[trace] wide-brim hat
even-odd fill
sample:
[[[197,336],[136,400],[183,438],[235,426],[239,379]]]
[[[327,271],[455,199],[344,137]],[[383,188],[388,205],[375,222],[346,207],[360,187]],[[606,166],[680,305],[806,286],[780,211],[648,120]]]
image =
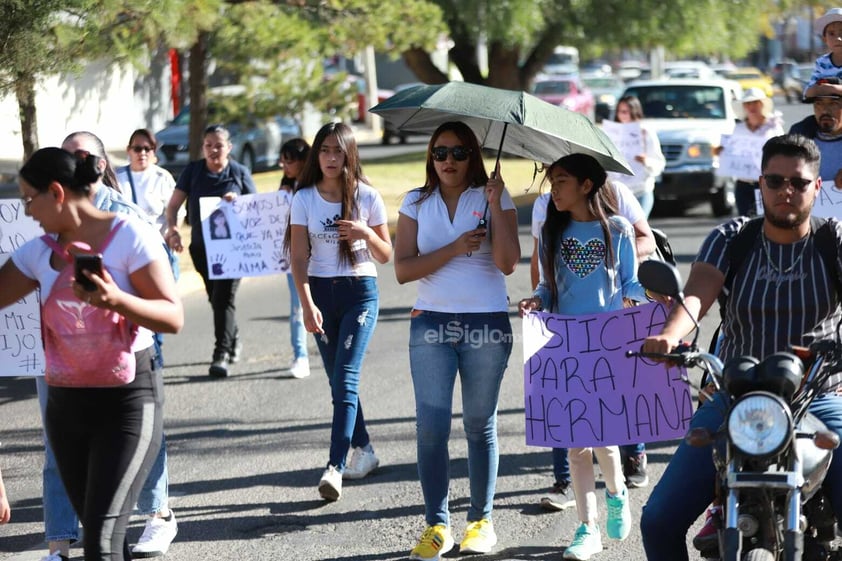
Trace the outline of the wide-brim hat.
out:
[[[814,30],[817,35],[823,36],[824,30],[830,23],[837,22],[842,22],[842,8],[833,8],[817,19],[814,24]]]
[[[742,104],[758,101],[763,101],[763,111],[764,115],[768,116],[771,114],[773,106],[773,102],[765,93],[761,88],[754,87],[744,90],[743,94],[739,101]]]

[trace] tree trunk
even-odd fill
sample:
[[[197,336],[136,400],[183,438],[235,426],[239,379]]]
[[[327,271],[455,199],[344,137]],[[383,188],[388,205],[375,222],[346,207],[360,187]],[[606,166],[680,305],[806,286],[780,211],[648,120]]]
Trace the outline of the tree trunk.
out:
[[[527,84],[524,84],[521,79],[521,70],[519,66],[519,54],[516,49],[506,48],[496,43],[491,45],[489,56],[489,70],[486,85],[493,87],[509,90],[521,91],[525,89]]]
[[[420,81],[429,84],[441,84],[449,81],[448,76],[440,71],[433,63],[428,52],[419,48],[413,48],[402,53],[403,60],[409,68]]]
[[[190,49],[189,68],[189,88],[190,110],[189,145],[190,161],[202,158],[203,133],[207,125],[207,61],[209,33],[203,30],[198,36],[196,41]]]
[[[17,74],[15,82],[15,92],[18,104],[19,110],[21,129],[21,136],[24,153],[24,161],[28,160],[31,155],[38,149],[39,143],[37,129],[37,113],[35,101],[35,80],[34,76],[27,74]]]

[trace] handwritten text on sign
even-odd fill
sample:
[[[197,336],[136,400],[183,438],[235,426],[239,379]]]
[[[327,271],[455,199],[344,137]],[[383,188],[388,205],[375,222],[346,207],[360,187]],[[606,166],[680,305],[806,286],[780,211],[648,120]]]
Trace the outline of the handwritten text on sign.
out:
[[[283,246],[290,212],[291,196],[287,191],[240,196],[231,203],[216,197],[200,198],[200,216],[207,255],[209,276],[213,279],[239,278],[284,273],[288,272],[290,265]]]
[[[0,310],[0,376],[28,376],[43,375],[45,366],[40,326],[40,304],[36,290],[15,303]],[[6,262],[12,253],[27,241],[44,234],[38,223],[25,215],[22,201],[18,199],[2,199],[0,203],[0,265]]]
[[[646,173],[643,164],[636,160],[636,156],[646,153],[645,147],[644,132],[640,125],[640,122],[621,123],[612,121],[602,121],[602,129],[620,151],[626,160],[630,165],[634,176],[639,177],[645,177]]]
[[[732,135],[723,135],[721,139],[722,151],[719,157],[719,167],[716,174],[723,177],[730,177],[755,182],[762,172],[760,168],[762,153],[762,149],[769,138],[745,132],[738,128]]]
[[[675,367],[669,368],[645,359],[625,357],[626,350],[638,350],[645,336],[660,333],[668,311],[656,302],[622,310],[586,316],[567,316],[544,313],[528,314],[523,321],[526,440],[529,445],[552,447],[581,447],[619,445],[669,440],[684,436],[694,410],[689,385],[681,379],[685,370]]]

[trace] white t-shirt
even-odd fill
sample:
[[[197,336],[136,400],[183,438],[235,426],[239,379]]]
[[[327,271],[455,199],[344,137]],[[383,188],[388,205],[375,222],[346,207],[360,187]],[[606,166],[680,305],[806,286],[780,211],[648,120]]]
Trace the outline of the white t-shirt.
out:
[[[129,275],[156,260],[162,260],[168,264],[168,259],[159,236],[153,227],[136,217],[128,215],[121,215],[115,220],[121,220],[125,223],[115,235],[103,254],[103,266],[122,290],[133,295],[137,294],[130,282]],[[48,296],[60,272],[52,268],[50,264],[52,250],[38,237],[27,242],[12,254],[11,259],[23,275],[38,282],[43,300]],[[133,352],[143,350],[153,345],[153,332],[146,328],[140,326],[132,348]]]
[[[641,206],[629,188],[624,184],[618,181],[611,181],[610,183],[614,188],[618,206],[618,215],[624,217],[633,225],[646,218]],[[537,239],[540,237],[540,232],[543,225],[546,220],[547,207],[550,200],[550,193],[544,193],[539,196],[533,204],[531,224],[531,232],[533,237]]]
[[[162,231],[166,228],[166,220],[165,211],[175,187],[175,180],[169,172],[155,165],[150,165],[147,169],[141,172],[130,171],[128,166],[120,167],[115,171],[120,188],[126,199],[131,200],[133,191],[136,199],[136,203],[146,214],[150,222],[157,224]],[[129,172],[131,176],[131,183],[129,179]],[[132,181],[135,189],[132,190]]]
[[[319,193],[315,186],[298,190],[293,197],[290,218],[290,224],[307,227],[310,243],[309,276],[328,278],[346,276],[377,276],[376,267],[372,259],[365,240],[357,240],[351,245],[356,259],[356,266],[340,260],[338,225],[335,222],[341,218],[341,203],[328,202]],[[387,223],[387,216],[384,202],[380,194],[372,187],[363,183],[358,183],[357,193],[358,215],[355,219],[361,220],[371,227],[379,226]]]
[[[474,313],[508,311],[508,302],[504,274],[494,265],[490,238],[493,234],[490,211],[486,216],[490,234],[482,242],[479,249],[469,257],[463,254],[452,259],[439,269],[419,280],[418,294],[415,308],[420,310],[453,313]],[[399,212],[417,222],[417,246],[420,255],[427,254],[451,243],[466,231],[475,229],[486,208],[486,199],[483,187],[470,187],[461,194],[452,223],[438,189],[419,205],[414,203],[421,197],[421,191],[415,190],[407,193]],[[508,192],[504,190],[501,201],[503,210],[515,209],[514,203]]]

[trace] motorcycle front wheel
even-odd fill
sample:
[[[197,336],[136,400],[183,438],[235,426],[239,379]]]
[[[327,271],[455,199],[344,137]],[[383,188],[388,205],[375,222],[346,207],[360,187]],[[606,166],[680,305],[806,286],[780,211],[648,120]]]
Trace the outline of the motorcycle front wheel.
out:
[[[775,561],[775,557],[773,553],[765,549],[759,548],[748,551],[743,558],[743,561]]]

